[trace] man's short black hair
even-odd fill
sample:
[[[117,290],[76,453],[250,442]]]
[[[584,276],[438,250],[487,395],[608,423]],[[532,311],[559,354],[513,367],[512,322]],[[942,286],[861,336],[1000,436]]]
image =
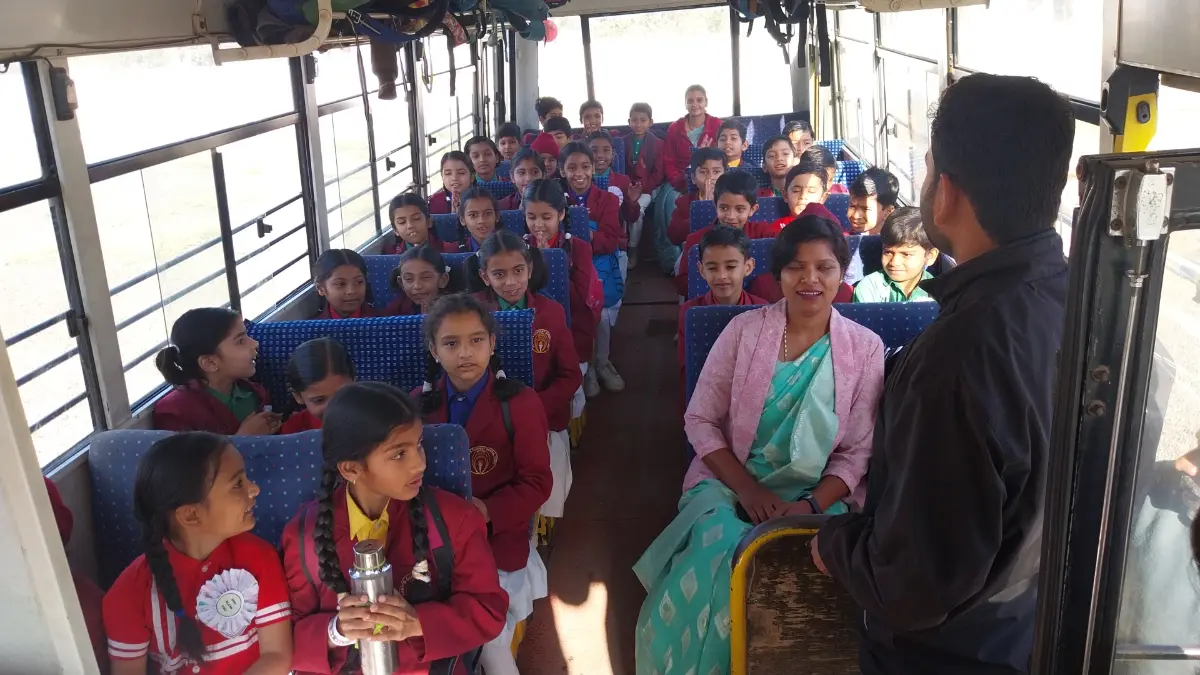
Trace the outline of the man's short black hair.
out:
[[[1033,78],[978,73],[964,77],[943,91],[931,128],[931,148],[935,181],[943,174],[966,195],[984,232],[998,245],[1053,228],[1070,167],[1075,127],[1072,109],[1067,100],[1045,84]]]
[[[728,246],[738,249],[746,260],[750,258],[750,237],[744,230],[722,224],[718,224],[711,227],[704,235],[698,245],[699,260],[702,262],[706,250],[711,247],[722,246]]]
[[[876,197],[877,202],[881,207],[892,206],[897,206],[899,195],[899,183],[897,178],[889,172],[879,167],[873,166],[858,175],[847,190],[852,197],[863,198]]]
[[[693,172],[708,161],[720,161],[724,167],[726,159],[723,153],[718,149],[714,147],[706,147],[695,150],[692,154],[691,162],[689,170]]]
[[[822,145],[814,144],[804,151],[801,155],[801,161],[808,160],[816,163],[827,170],[831,168],[836,169],[836,159],[833,153],[829,149]]]
[[[825,167],[814,161],[805,153],[800,161],[789,170],[785,178],[784,186],[786,191],[790,187],[791,183],[798,177],[802,175],[809,174],[815,175],[819,177],[823,190],[828,191],[830,187],[828,173]]]
[[[713,198],[716,202],[724,193],[742,195],[751,206],[755,206],[757,202],[757,194],[758,186],[756,178],[750,172],[739,170],[731,170],[724,173],[716,180]]]
[[[718,136],[725,130],[731,129],[737,131],[741,140],[746,143],[747,139],[747,131],[746,126],[739,121],[734,119],[726,119],[721,124],[718,131]]]
[[[545,118],[551,112],[556,109],[561,111],[564,105],[557,99],[553,97],[540,97],[535,102],[535,109],[539,118]]]
[[[572,132],[571,122],[564,117],[554,117],[547,120],[544,125],[544,131],[548,133],[559,131],[564,133],[568,136],[570,136]]]
[[[928,252],[933,246],[924,229],[919,208],[910,206],[897,209],[886,218],[881,230],[881,243],[884,248],[893,247],[919,246]]]
[[[510,122],[502,125],[498,128],[496,135],[496,140],[507,138],[516,138],[519,142],[523,135],[519,124]]]

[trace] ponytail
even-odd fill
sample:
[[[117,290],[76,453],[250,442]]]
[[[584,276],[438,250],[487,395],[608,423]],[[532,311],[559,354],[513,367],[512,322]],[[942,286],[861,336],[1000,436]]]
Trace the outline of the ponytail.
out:
[[[187,386],[191,381],[206,380],[205,375],[199,364],[199,358],[216,354],[221,343],[239,326],[241,318],[237,312],[226,308],[198,308],[187,311],[176,320],[172,327],[169,345],[158,352],[154,363],[166,382],[174,386]]]

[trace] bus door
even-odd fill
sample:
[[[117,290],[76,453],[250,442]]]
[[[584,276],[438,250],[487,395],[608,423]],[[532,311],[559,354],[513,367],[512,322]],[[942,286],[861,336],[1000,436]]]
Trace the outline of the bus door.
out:
[[[1076,212],[1070,259],[1070,289],[1059,365],[1056,409],[1049,464],[1033,673],[1195,674],[1200,671],[1200,582],[1189,536],[1200,501],[1200,303],[1200,149],[1157,153],[1083,157],[1078,168],[1081,204]]]
[[[898,179],[900,197],[908,204],[918,204],[925,173],[925,153],[929,146],[930,122],[929,109],[936,104],[941,90],[937,63],[882,50],[881,66],[884,70],[883,89],[886,168]]]

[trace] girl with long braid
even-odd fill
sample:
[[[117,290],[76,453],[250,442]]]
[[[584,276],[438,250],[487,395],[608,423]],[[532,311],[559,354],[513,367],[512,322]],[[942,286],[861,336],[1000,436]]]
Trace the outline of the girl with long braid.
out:
[[[532,519],[551,494],[553,479],[550,465],[547,418],[541,400],[533,389],[505,376],[496,349],[496,326],[494,317],[473,297],[463,294],[440,297],[425,316],[424,328],[430,355],[427,379],[420,392],[426,422],[462,425],[470,439],[473,501],[488,523],[489,538],[502,586],[510,597],[504,631],[482,649],[481,662],[488,675],[517,675],[512,642],[518,626],[533,612],[533,602],[547,595],[546,569],[530,539]]]
[[[182,673],[201,675],[284,675],[292,669],[291,607],[284,572],[273,547],[249,532],[255,525],[253,510],[259,488],[247,478],[241,454],[222,437],[204,432],[191,432],[167,437],[153,445],[139,463],[134,489],[134,513],[142,528],[144,551],[117,579],[103,599],[103,614],[113,675]]]
[[[500,205],[490,190],[479,185],[466,191],[463,195],[457,211],[459,224],[457,241],[458,249],[462,252],[473,252],[478,250],[483,241],[500,226]]]
[[[465,500],[422,483],[427,460],[421,442],[422,424],[417,406],[405,393],[383,383],[363,382],[345,386],[332,398],[322,418],[323,479],[316,501],[305,504],[284,530],[281,546],[293,610],[296,649],[291,666],[295,673],[359,673],[359,651],[352,646],[360,640],[396,641],[399,660],[398,675],[468,673],[463,657],[501,633],[508,600],[498,581],[483,516]],[[397,583],[395,593],[370,604],[364,596],[351,596],[347,572],[352,565],[354,543],[367,539],[382,540]]]

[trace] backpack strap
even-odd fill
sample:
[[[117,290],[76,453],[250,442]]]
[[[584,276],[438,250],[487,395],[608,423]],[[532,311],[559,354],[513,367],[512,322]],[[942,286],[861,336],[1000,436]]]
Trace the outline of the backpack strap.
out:
[[[300,565],[306,579],[319,599],[321,588],[324,584],[320,580],[319,563],[315,548],[315,518],[310,520],[310,514],[316,503],[311,503],[300,509],[298,524],[298,532],[300,539],[299,553],[300,557]]]
[[[451,595],[451,582],[454,566],[454,555],[452,545],[446,524],[436,499],[431,494],[427,494],[424,502],[426,517],[437,537],[437,541],[431,540],[432,549],[431,554],[436,572],[437,588],[437,594],[439,601],[446,601]]]

